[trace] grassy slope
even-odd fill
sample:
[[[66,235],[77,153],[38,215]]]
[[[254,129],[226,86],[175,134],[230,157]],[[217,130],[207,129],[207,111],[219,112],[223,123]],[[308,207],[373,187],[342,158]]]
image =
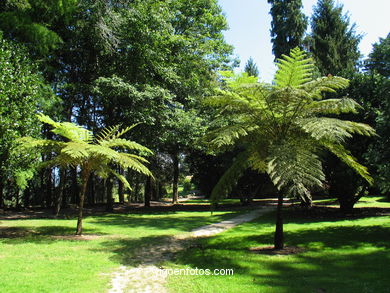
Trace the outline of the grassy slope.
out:
[[[76,220],[47,219],[25,220],[0,220],[0,287],[2,292],[103,292],[108,288],[110,277],[109,273],[122,264],[131,264],[134,249],[155,243],[170,235],[185,232],[200,226],[233,217],[235,213],[223,212],[216,212],[212,217],[209,212],[165,212],[145,215],[140,214],[124,215],[113,214],[86,218],[84,225],[86,234],[99,234],[103,236],[92,240],[69,240],[51,237],[54,235],[73,235],[76,224]]]
[[[298,246],[306,249],[305,252],[293,255],[275,255],[255,254],[247,250],[251,247],[271,245],[274,228],[274,218],[272,214],[263,217],[251,223],[247,223],[212,238],[202,240],[193,248],[181,253],[175,262],[167,265],[177,268],[234,268],[234,276],[171,276],[168,285],[172,292],[268,292],[272,293],[283,292],[289,293],[300,292],[390,292],[388,282],[390,267],[390,216],[385,216],[346,220],[330,218],[318,219],[309,219],[290,213],[286,215],[285,234],[287,246]],[[381,202],[381,206],[390,208],[390,204]],[[368,198],[368,206],[376,205]]]

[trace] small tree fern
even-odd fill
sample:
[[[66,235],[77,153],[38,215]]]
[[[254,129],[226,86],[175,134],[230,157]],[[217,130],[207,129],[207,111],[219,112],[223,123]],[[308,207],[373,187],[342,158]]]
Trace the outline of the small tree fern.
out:
[[[306,57],[304,53],[297,48],[292,50],[290,56],[284,55],[277,63],[278,69],[272,84],[257,83],[257,78],[250,77],[245,74],[235,75],[226,72],[222,73],[225,79],[227,90],[218,90],[218,95],[206,99],[206,103],[221,110],[211,126],[211,130],[206,137],[212,150],[222,151],[234,146],[239,146],[243,151],[222,177],[212,192],[211,197],[214,202],[228,193],[244,170],[248,168],[267,173],[279,191],[275,240],[275,248],[279,249],[283,248],[283,230],[282,213],[283,195],[299,197],[304,201],[311,201],[310,190],[315,187],[322,187],[325,177],[319,155],[326,149],[338,157],[367,181],[372,184],[372,180],[366,168],[360,164],[343,145],[353,134],[372,136],[376,133],[369,125],[332,118],[339,113],[356,113],[360,106],[351,98],[324,99],[322,93],[332,92],[348,87],[348,80],[334,76],[329,76],[313,79],[314,66],[312,60]]]
[[[19,144],[15,151],[21,155],[36,151],[44,153],[48,152],[54,154],[52,160],[39,163],[39,167],[58,166],[65,168],[70,167],[80,168],[81,180],[79,210],[76,234],[81,235],[82,231],[83,209],[85,195],[88,180],[92,172],[103,178],[107,178],[111,173],[115,176],[123,183],[125,187],[130,189],[130,186],[125,177],[115,172],[114,166],[117,165],[125,169],[129,168],[139,173],[151,176],[152,174],[144,164],[148,162],[142,155],[152,154],[151,150],[135,142],[121,138],[126,133],[132,129],[135,125],[120,130],[118,126],[106,128],[94,137],[92,132],[77,125],[72,123],[66,122],[59,123],[54,121],[49,117],[42,114],[38,115],[39,120],[53,127],[52,132],[64,138],[65,141],[38,139],[30,137],[24,137],[19,140]],[[133,154],[128,151],[138,151],[140,155]],[[21,172],[23,179],[27,173]],[[126,151],[128,152],[120,152],[120,150]]]

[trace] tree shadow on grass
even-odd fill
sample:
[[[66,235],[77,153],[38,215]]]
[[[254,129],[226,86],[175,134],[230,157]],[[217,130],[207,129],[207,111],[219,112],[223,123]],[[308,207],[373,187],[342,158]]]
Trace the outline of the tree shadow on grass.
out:
[[[221,215],[205,216],[207,215],[176,217],[166,217],[170,214],[162,213],[155,216],[157,217],[152,217],[146,218],[141,215],[132,215],[110,214],[98,219],[90,219],[90,223],[97,225],[110,226],[121,226],[131,228],[139,228],[163,230],[172,229],[183,231],[190,231],[195,228],[217,222],[237,216],[237,213],[233,212]]]
[[[355,226],[326,226],[316,229],[307,229],[303,228],[296,231],[286,231],[286,245],[304,247],[306,252],[293,255],[273,255],[255,254],[247,249],[252,246],[261,246],[273,239],[273,232],[249,232],[244,229],[237,232],[227,233],[213,238],[198,240],[196,246],[178,253],[175,263],[186,266],[207,269],[234,268],[234,275],[231,282],[243,282],[249,286],[247,292],[339,292],[389,292],[388,279],[390,268],[390,227],[376,226]],[[225,288],[212,287],[209,291],[218,292],[225,292],[229,286],[229,279],[224,279]],[[192,281],[195,288],[200,280],[195,278]],[[260,225],[267,219],[261,219],[255,222]]]
[[[0,242],[10,244],[40,243],[49,243],[61,240],[61,241],[65,240],[74,241],[84,240],[81,236],[78,240],[78,237],[74,237],[76,229],[72,227],[64,226],[33,226],[35,227],[27,226],[18,226],[14,227],[0,227]],[[106,235],[95,229],[86,228],[84,231],[84,235]]]

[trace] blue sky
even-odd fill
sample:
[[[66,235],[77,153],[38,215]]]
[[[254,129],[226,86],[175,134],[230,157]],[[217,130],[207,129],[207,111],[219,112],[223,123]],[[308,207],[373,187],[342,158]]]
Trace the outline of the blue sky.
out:
[[[243,69],[247,60],[252,56],[260,69],[260,78],[264,81],[271,82],[275,69],[273,62],[272,47],[270,40],[270,29],[271,17],[269,13],[270,6],[266,0],[218,0],[227,18],[230,29],[225,32],[225,37],[228,43],[232,44],[235,48],[235,53],[241,61],[240,69]],[[348,12],[350,17],[351,23],[356,23],[356,30],[364,36],[360,44],[361,53],[366,56],[369,54],[372,48],[372,44],[378,42],[379,37],[386,37],[390,30],[390,23],[389,18],[390,4],[390,0],[340,0],[335,2],[344,5],[344,13]],[[315,0],[303,0],[303,11],[307,16],[311,16],[313,7],[317,1]]]

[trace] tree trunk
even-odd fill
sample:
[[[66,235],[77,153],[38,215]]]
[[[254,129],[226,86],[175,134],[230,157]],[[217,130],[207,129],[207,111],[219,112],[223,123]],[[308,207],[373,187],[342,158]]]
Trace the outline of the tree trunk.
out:
[[[174,204],[178,204],[178,188],[179,170],[179,158],[177,153],[172,155],[173,165],[173,178],[172,193],[173,191],[172,198],[172,203]]]
[[[94,174],[91,174],[89,181],[88,188],[88,201],[89,205],[94,205],[96,201],[95,192],[95,178]]]
[[[28,187],[23,191],[23,204],[24,208],[28,208],[29,204],[30,206],[31,189],[32,188]]]
[[[124,204],[125,200],[124,197],[124,186],[121,180],[118,180],[118,190],[119,202],[120,204]],[[124,175],[124,172],[121,167],[119,170],[119,174]]]
[[[113,211],[113,205],[114,201],[113,196],[113,181],[111,177],[109,177],[108,179],[107,177],[106,184],[107,187],[106,192],[106,196],[107,200],[106,211],[111,212]]]
[[[4,207],[4,185],[3,178],[4,177],[0,176],[0,209]]]
[[[279,192],[278,195],[277,211],[276,216],[276,225],[274,239],[274,248],[278,250],[284,248],[283,226],[283,217],[282,213],[283,203],[283,196],[282,192]]]
[[[79,211],[77,225],[76,235],[81,235],[82,233],[82,228],[83,212],[84,200],[86,192],[88,180],[90,175],[90,171],[88,169],[84,169],[81,173],[81,185],[79,197]]]
[[[62,167],[60,170],[60,181],[59,185],[58,196],[56,197],[56,201],[54,207],[54,212],[55,216],[58,216],[60,211],[63,200],[64,190],[65,182],[66,178],[66,174],[64,169]]]
[[[150,207],[151,193],[151,186],[152,188],[151,179],[152,181],[151,176],[148,176],[146,181],[144,193],[144,206],[146,207]]]
[[[71,188],[72,192],[71,203],[73,204],[77,204],[78,200],[79,189],[77,181],[77,170],[75,167],[71,172],[72,187]]]
[[[133,195],[132,200],[134,202],[139,202],[140,186],[140,179],[137,173],[135,175],[134,173],[135,179],[135,186]]]

